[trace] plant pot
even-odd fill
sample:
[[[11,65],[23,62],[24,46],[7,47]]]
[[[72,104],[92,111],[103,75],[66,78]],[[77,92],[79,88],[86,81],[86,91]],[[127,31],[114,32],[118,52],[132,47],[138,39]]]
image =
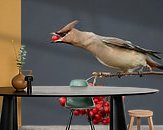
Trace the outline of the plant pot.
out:
[[[24,91],[24,90],[27,86],[27,82],[25,80],[25,75],[23,75],[23,74],[20,70],[19,73],[15,76],[13,77],[12,81],[12,85],[16,90],[17,91]]]

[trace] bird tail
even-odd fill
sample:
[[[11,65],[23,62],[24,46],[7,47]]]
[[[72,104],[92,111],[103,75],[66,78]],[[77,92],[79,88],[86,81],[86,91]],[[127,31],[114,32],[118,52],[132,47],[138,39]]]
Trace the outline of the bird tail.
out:
[[[153,60],[149,57],[146,59],[147,64],[152,68],[155,68],[163,70],[163,65],[160,64]]]
[[[159,55],[159,54],[163,54],[162,52],[158,52],[150,50],[149,49],[148,54],[156,58],[161,60],[162,59]]]

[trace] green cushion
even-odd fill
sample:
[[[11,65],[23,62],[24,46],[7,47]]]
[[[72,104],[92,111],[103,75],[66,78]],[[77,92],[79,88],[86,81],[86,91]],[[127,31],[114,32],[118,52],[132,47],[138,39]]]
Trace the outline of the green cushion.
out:
[[[94,101],[93,101],[92,97],[67,97],[67,101],[66,102],[65,107],[73,109],[86,109],[95,107]],[[80,79],[73,79],[75,80],[71,80],[70,85],[70,87],[86,87],[88,86],[88,82],[86,80]]]

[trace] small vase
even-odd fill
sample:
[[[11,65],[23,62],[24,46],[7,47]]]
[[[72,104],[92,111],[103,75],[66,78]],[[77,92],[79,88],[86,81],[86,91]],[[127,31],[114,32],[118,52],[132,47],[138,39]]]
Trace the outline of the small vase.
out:
[[[13,77],[12,81],[12,85],[16,90],[17,91],[24,91],[24,90],[27,86],[27,82],[25,80],[25,75],[23,75],[22,71],[19,70],[19,73],[15,76]]]

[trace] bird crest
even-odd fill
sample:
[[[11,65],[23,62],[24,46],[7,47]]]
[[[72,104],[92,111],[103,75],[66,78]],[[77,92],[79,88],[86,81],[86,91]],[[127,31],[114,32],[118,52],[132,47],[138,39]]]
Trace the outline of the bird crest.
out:
[[[67,24],[67,25],[63,27],[58,31],[56,32],[58,33],[62,33],[69,32],[73,27],[74,29],[75,25],[80,21],[77,20],[75,20],[71,22]]]

